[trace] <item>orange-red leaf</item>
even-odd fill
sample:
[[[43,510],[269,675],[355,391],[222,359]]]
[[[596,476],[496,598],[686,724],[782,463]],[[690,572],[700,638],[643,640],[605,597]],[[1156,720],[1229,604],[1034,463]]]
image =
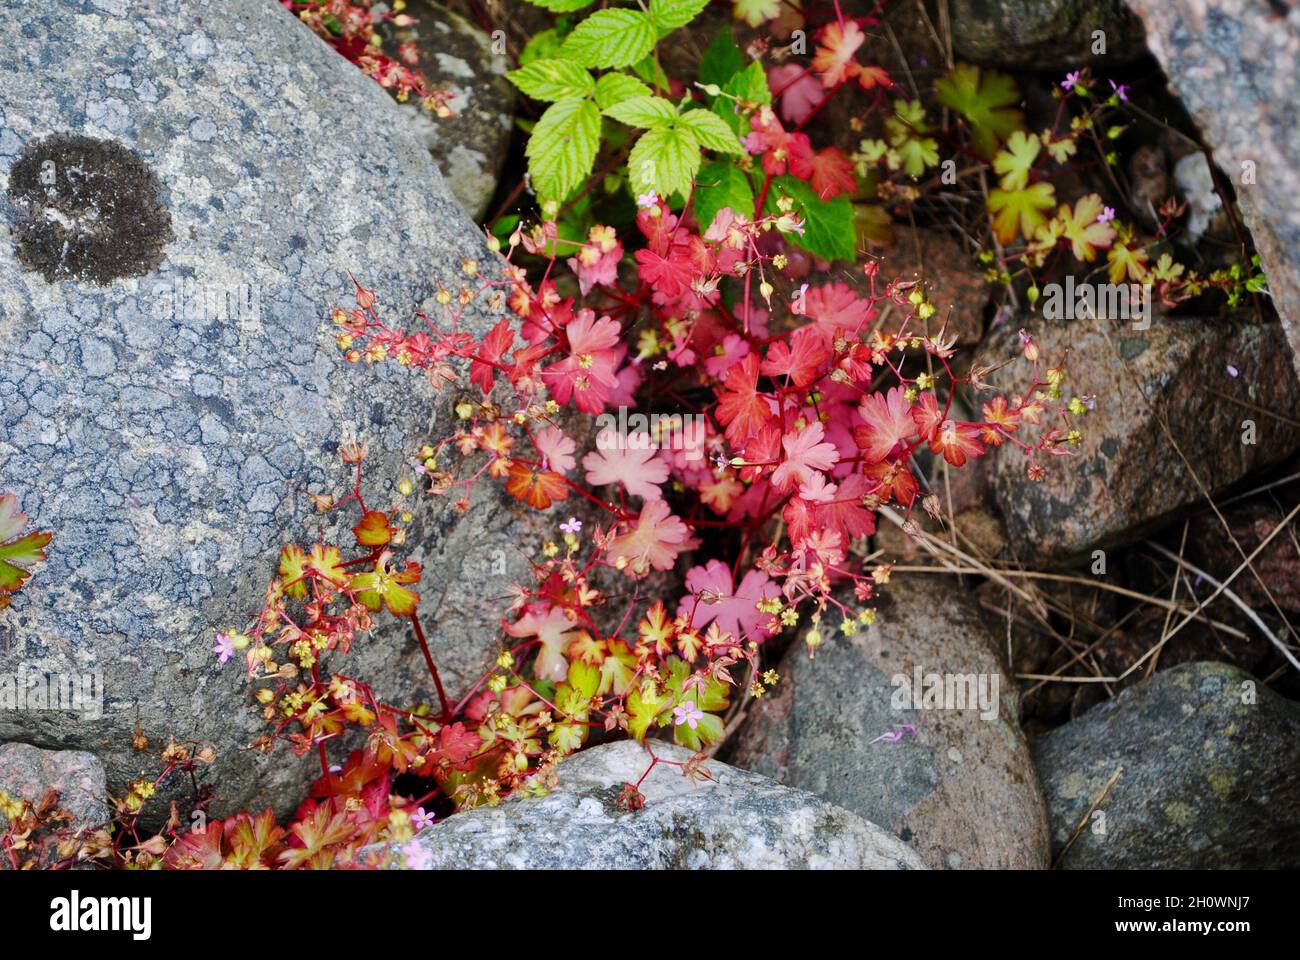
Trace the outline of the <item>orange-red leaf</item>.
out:
[[[388,515],[384,511],[367,510],[360,523],[353,528],[354,535],[360,545],[370,547],[384,546],[391,541],[392,533]]]

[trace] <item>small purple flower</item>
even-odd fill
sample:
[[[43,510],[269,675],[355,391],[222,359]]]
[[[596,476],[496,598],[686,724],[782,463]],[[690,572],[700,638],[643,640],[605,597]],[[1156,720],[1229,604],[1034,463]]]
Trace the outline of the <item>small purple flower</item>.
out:
[[[1061,82],[1060,86],[1067,91],[1072,90],[1079,84],[1081,72],[1076,70],[1067,74],[1065,80]]]
[[[435,814],[428,812],[421,806],[411,816],[412,827],[417,833],[427,827],[432,826],[435,821]]]
[[[1235,366],[1231,364],[1227,364],[1226,368],[1228,375],[1235,379],[1239,377],[1239,370]]]
[[[704,718],[704,713],[698,708],[693,700],[688,700],[674,708],[675,726],[681,726],[684,722],[692,730],[696,729],[699,721]]]
[[[577,534],[581,531],[583,524],[578,518],[571,516],[565,523],[560,524],[560,530],[565,533]]]
[[[432,867],[432,853],[428,848],[416,841],[409,841],[401,847],[406,868],[416,870],[426,870]]]
[[[658,202],[658,195],[652,191],[648,191],[641,194],[637,197],[637,202],[638,206],[644,209],[648,209],[654,207]]]
[[[1116,214],[1114,208],[1109,206],[1104,206],[1102,212],[1097,218],[1096,223],[1105,224],[1115,219]]]
[[[1117,85],[1113,80],[1109,80],[1110,85],[1114,93],[1121,102],[1128,102],[1128,85],[1124,84]]]
[[[219,656],[219,662],[223,664],[227,662],[236,652],[232,637],[229,634],[219,633],[216,636],[216,643],[212,649]]]

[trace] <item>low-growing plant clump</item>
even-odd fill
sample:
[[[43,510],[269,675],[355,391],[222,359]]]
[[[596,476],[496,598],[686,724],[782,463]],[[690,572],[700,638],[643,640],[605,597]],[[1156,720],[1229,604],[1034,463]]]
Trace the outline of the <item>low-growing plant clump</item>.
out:
[[[246,673],[268,730],[256,747],[315,758],[321,776],[287,825],[267,811],[217,819],[174,809],[162,833],[142,834],[137,821],[163,777],[194,777],[208,758],[201,745],[167,745],[159,778],[138,781],[118,803],[117,825],[88,841],[81,854],[126,867],[331,867],[376,865],[362,848],[389,840],[417,867],[422,851],[408,840],[440,816],[553,784],[557,761],[591,743],[625,735],[647,744],[647,774],[661,735],[693,751],[689,774],[723,741],[751,701],[782,682],[766,652],[775,637],[800,626],[812,656],[827,636],[862,631],[892,570],[864,549],[881,513],[942,515],[929,467],[960,468],[1002,445],[1018,449],[1028,476],[1038,480],[1077,443],[1092,398],[1070,395],[1060,358],[1041,357],[1032,334],[1020,331],[1016,390],[992,390],[985,368],[954,365],[955,339],[925,287],[861,255],[861,240],[919,212],[954,181],[989,175],[982,259],[991,281],[1030,304],[1067,263],[1105,269],[1110,282],[1151,283],[1168,306],[1217,290],[1232,305],[1264,284],[1252,261],[1202,274],[1176,261],[1167,239],[1184,212],[1173,202],[1160,205],[1152,236],[1123,221],[1098,193],[1060,196],[1053,177],[1090,151],[1109,170],[1131,106],[1127,87],[1074,72],[1056,87],[1057,120],[1032,130],[1011,77],[957,63],[922,100],[861,54],[873,19],[830,8],[737,0],[736,19],[789,41],[738,46],[729,28],[709,39],[696,77],[668,77],[658,54],[708,6],[708,0],[659,0],[587,11],[585,0],[535,0],[560,18],[525,47],[509,80],[539,107],[526,146],[529,191],[487,234],[500,262],[464,261],[461,287],[437,291],[438,312],[397,320],[406,307],[363,285],[330,316],[341,355],[361,368],[386,363],[411,368],[411,390],[439,393],[457,417],[449,435],[414,441],[411,468],[392,503],[365,499],[366,439],[341,446],[351,486],[312,498],[320,512],[349,516],[350,538],[285,544],[256,614],[231,620],[213,639],[213,655]],[[456,701],[444,689],[421,625],[421,565],[403,557],[416,500],[433,497],[467,513],[476,489],[493,484],[548,519],[552,534],[534,547],[532,581],[515,584],[502,611],[497,664]],[[447,98],[428,90],[405,50],[400,63],[379,54],[370,3],[282,3],[398,97],[416,95],[445,115]],[[428,663],[430,703],[393,704],[348,669],[348,653],[389,619],[409,623]],[[858,151],[816,145],[810,125],[834,98],[857,98]],[[45,543],[5,528],[0,511],[0,606]],[[58,827],[47,806],[12,813],[6,848],[16,832]],[[499,318],[482,337],[461,323],[470,306]],[[645,803],[636,781],[619,798],[630,809]]]

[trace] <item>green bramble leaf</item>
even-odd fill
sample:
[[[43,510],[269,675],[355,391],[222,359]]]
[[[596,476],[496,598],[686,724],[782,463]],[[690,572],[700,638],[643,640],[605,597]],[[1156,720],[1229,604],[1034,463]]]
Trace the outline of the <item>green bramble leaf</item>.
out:
[[[564,38],[569,30],[558,27],[539,32],[531,38],[520,53],[519,60],[520,66],[524,67],[538,60],[555,58],[559,57]]]
[[[702,231],[707,231],[720,209],[728,208],[747,217],[753,214],[754,200],[752,186],[748,176],[732,163],[724,161],[713,161],[703,165],[696,179],[694,202],[696,216]]]
[[[795,201],[793,213],[804,220],[803,235],[787,234],[787,238],[810,253],[827,260],[854,259],[857,254],[853,204],[847,195],[842,194],[831,200],[824,200],[806,183],[786,174],[774,180],[768,194],[766,213],[779,215],[778,200],[784,194]]]
[[[604,111],[605,115],[633,127],[652,129],[674,125],[678,118],[677,110],[669,101],[663,98],[650,96],[636,96],[616,103]]]
[[[532,4],[546,9],[554,13],[568,13],[583,9],[591,4],[595,0],[527,0]]]
[[[653,192],[665,197],[675,193],[689,197],[693,180],[701,164],[700,142],[689,130],[676,126],[650,129],[638,140],[629,158],[629,169],[634,194]]]
[[[701,84],[723,86],[737,73],[744,68],[744,59],[734,40],[731,30],[727,28],[720,31],[706,49],[701,61],[698,80]]]
[[[713,112],[722,119],[734,133],[741,137],[747,136],[750,131],[747,114],[742,113],[737,100],[755,104],[770,104],[771,94],[762,65],[756,61],[730,77],[723,87],[723,92],[729,96],[718,96],[713,103]]]
[[[644,83],[637,79],[622,73],[608,73],[601,76],[596,83],[595,94],[596,103],[603,111],[617,103],[636,97],[653,95],[651,89]]]
[[[1013,80],[1008,75],[962,63],[949,74],[938,81],[936,88],[938,102],[963,115],[970,124],[973,143],[978,153],[990,159],[997,149],[999,142],[1004,141],[1015,131],[1024,129],[1024,114],[1018,107],[1020,94]]]
[[[725,91],[744,101],[762,105],[772,103],[772,98],[765,71],[761,63],[754,61],[731,78],[725,87]]]
[[[508,73],[507,78],[522,92],[533,99],[541,101],[558,101],[587,98],[595,92],[596,84],[589,72],[572,60],[558,59],[535,60],[526,66]]]
[[[633,64],[632,71],[643,80],[665,94],[669,92],[671,84],[666,74],[654,56],[650,54]]]
[[[563,100],[548,107],[533,129],[526,150],[533,187],[544,200],[562,200],[587,180],[591,172],[599,145],[600,115],[596,104],[589,100]]]
[[[712,112],[702,109],[685,111],[677,120],[677,127],[688,129],[705,148],[720,152],[741,155],[745,152],[737,136],[726,122]]]
[[[575,28],[565,41],[561,51],[563,55],[587,67],[616,68],[632,65],[648,55],[657,41],[657,33],[649,18],[642,12],[624,9],[606,9],[594,13]]]
[[[662,37],[692,21],[708,4],[711,0],[649,0],[649,18]]]

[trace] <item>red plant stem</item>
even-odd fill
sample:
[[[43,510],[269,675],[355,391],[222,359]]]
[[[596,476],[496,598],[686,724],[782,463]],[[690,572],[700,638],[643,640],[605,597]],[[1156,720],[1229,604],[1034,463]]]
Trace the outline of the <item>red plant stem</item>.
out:
[[[438,671],[430,651],[417,613],[413,612],[410,617],[416,637],[433,680],[439,697],[442,711],[442,723],[450,723],[452,716],[451,709]]]

